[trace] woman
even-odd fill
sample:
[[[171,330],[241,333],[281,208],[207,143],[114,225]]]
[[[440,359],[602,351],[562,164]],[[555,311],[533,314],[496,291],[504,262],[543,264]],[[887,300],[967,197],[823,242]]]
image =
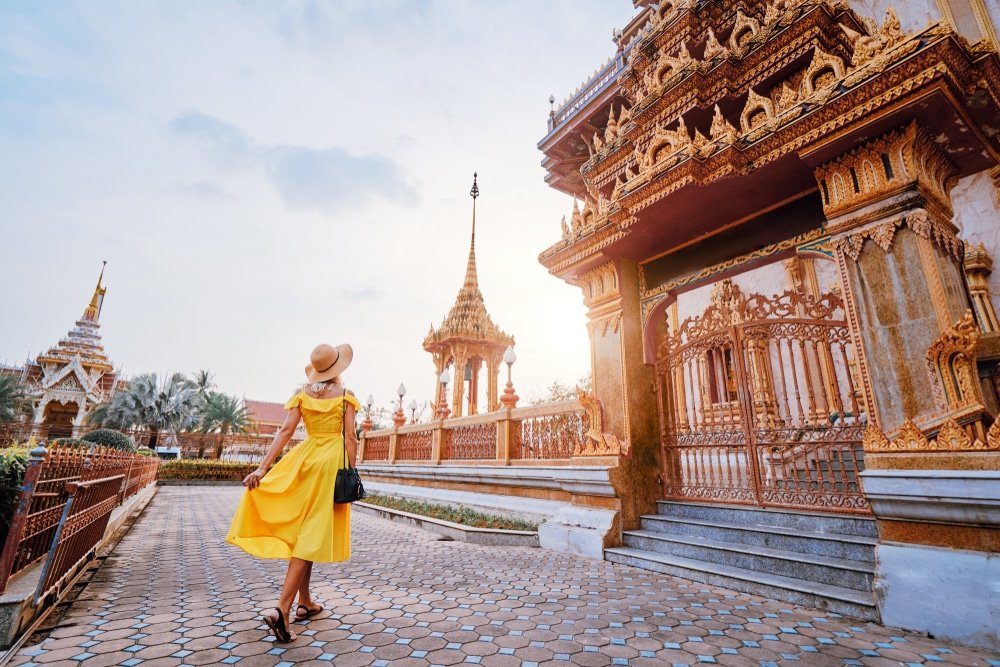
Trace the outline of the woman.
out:
[[[357,446],[355,416],[359,403],[352,393],[343,388],[339,375],[352,363],[353,351],[349,345],[332,346],[323,344],[315,348],[305,372],[309,381],[284,406],[289,412],[259,467],[244,479],[245,490],[225,540],[258,557],[288,559],[289,565],[277,605],[262,616],[279,642],[291,642],[297,637],[290,631],[291,605],[297,593],[296,619],[306,619],[322,611],[322,606],[312,600],[309,590],[313,562],[341,562],[350,558],[350,505],[333,503],[336,472],[347,465],[355,466]],[[304,420],[308,437],[292,449],[272,468],[268,468],[289,441],[300,421]]]

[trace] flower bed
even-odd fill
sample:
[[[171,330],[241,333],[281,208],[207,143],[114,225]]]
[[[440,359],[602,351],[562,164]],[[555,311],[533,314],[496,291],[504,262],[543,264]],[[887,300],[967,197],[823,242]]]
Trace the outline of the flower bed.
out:
[[[257,464],[213,460],[191,459],[184,459],[175,461],[165,461],[159,466],[158,480],[192,480],[215,481],[242,481],[244,477],[257,468]]]
[[[460,506],[456,507],[429,503],[390,496],[371,494],[364,498],[364,502],[370,504],[478,528],[485,528],[505,530],[537,531],[538,524],[516,519],[482,513]]]

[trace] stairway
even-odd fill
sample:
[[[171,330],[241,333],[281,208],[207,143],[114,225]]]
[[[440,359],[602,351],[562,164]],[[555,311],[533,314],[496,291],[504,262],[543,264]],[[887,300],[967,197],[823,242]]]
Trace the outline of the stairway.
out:
[[[604,550],[607,560],[806,606],[818,608],[865,620],[878,620],[878,612],[873,599],[874,553],[877,536],[875,522],[872,518],[741,506],[659,501],[656,515],[642,516],[640,529],[624,532],[624,546]]]

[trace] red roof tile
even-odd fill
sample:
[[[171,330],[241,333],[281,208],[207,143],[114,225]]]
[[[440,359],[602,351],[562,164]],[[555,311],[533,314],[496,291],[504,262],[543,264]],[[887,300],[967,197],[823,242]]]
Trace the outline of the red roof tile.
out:
[[[287,415],[282,403],[277,403],[261,401],[256,401],[244,399],[247,410],[250,417],[259,424],[279,424],[283,423]]]

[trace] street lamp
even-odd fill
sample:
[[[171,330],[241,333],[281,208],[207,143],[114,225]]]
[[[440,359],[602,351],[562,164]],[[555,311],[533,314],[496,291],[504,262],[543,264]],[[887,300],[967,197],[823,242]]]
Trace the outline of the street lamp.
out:
[[[408,406],[408,407],[411,412],[411,417],[410,424],[416,424],[415,414],[418,407],[417,403],[414,398]]]
[[[393,414],[393,422],[397,428],[405,424],[406,422],[405,414],[403,410],[403,399],[406,393],[405,385],[401,383],[397,389],[397,393],[399,400],[397,411]]]
[[[362,425],[362,432],[367,433],[373,429],[373,424],[370,417],[372,408],[374,403],[374,399],[372,395],[369,395],[366,400],[365,407],[366,415]]]
[[[451,380],[451,375],[447,367],[440,375],[439,380],[441,387],[441,396],[437,411],[437,416],[441,419],[447,419],[450,414],[450,410],[448,406],[448,400],[447,387]]]
[[[516,360],[516,353],[511,345],[505,352],[503,358],[503,362],[507,365],[508,373],[508,379],[502,396],[500,400],[503,405],[509,410],[515,407],[519,399],[512,384],[511,375],[511,369]]]

